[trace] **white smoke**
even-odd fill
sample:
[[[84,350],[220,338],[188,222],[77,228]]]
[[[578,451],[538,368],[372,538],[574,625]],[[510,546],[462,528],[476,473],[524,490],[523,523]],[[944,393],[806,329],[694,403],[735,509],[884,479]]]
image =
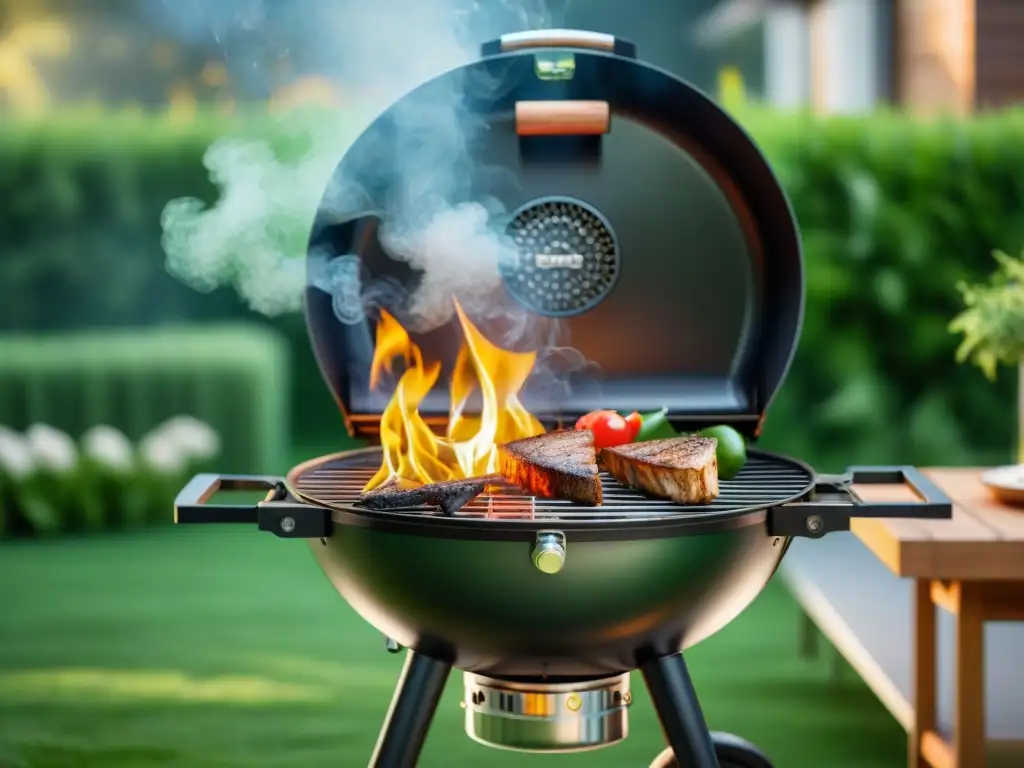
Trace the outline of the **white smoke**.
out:
[[[443,72],[477,58],[480,44],[508,32],[557,25],[568,0],[375,0],[371,2],[295,2],[305,10],[302,23],[289,24],[271,16],[264,0],[225,0],[203,3],[173,0],[160,8],[184,34],[202,34],[202,23],[224,46],[229,59],[237,48],[251,54],[254,38],[277,51],[318,44],[317,69],[342,84],[347,106],[335,118],[300,128],[308,149],[297,158],[281,159],[268,143],[231,136],[211,146],[204,159],[220,198],[210,207],[193,198],[168,203],[162,218],[168,271],[199,291],[232,286],[252,309],[270,316],[300,309],[305,283],[305,239],[325,187],[341,156],[372,118],[409,90]],[[407,313],[417,331],[436,327],[451,318],[451,294],[484,296],[499,283],[498,263],[508,247],[487,225],[498,204],[493,199],[455,203],[466,190],[467,144],[476,128],[461,112],[462,88],[413,113],[396,115],[399,141],[378,151],[390,153],[384,165],[403,168],[399,187],[387,204],[401,223],[380,236],[389,253],[424,273],[416,293],[408,299]],[[334,297],[336,313],[359,316],[347,302],[355,299],[348,280],[361,277],[350,265],[326,281],[339,289]],[[358,214],[359,189],[331,190],[342,216]],[[372,284],[355,292],[364,304],[390,292]],[[329,31],[331,45],[323,46],[322,38],[308,39],[311,23]],[[307,18],[315,5],[315,23]]]

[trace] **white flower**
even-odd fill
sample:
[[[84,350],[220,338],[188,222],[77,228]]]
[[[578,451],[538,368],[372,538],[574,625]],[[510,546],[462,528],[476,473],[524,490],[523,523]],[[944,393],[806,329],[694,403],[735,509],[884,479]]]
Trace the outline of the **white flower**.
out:
[[[131,442],[120,430],[108,425],[96,425],[87,430],[81,438],[83,453],[102,466],[117,472],[126,472],[131,468],[134,459],[133,455],[134,451]]]
[[[141,440],[139,447],[139,452],[142,462],[152,469],[163,474],[172,475],[178,475],[184,472],[188,462],[188,458],[178,444],[159,431],[154,431]]]
[[[5,427],[0,427],[0,474],[4,474],[16,480],[23,479],[34,472],[36,463],[28,442],[24,437],[16,432]]]
[[[204,461],[214,458],[221,452],[221,439],[215,430],[207,424],[193,417],[185,415],[181,415],[172,418],[160,425],[155,432],[164,436],[179,447],[188,461]]]
[[[39,466],[49,471],[60,473],[69,471],[74,468],[78,458],[76,446],[72,438],[64,432],[46,424],[34,424],[27,430],[25,435],[35,459]]]

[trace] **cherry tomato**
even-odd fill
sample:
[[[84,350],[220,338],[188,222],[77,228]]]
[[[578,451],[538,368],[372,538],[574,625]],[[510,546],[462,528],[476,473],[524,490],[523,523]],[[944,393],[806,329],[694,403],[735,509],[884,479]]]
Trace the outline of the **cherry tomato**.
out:
[[[577,429],[591,429],[596,420],[605,418],[609,415],[616,413],[610,410],[598,410],[586,414],[579,419],[574,427]]]
[[[625,418],[626,424],[630,428],[632,436],[631,441],[634,441],[638,435],[643,424],[643,418],[639,412],[635,411]]]
[[[633,427],[626,419],[615,411],[607,410],[602,410],[589,413],[579,419],[576,425],[576,429],[589,429],[594,435],[595,448],[599,450],[632,442],[636,434]]]

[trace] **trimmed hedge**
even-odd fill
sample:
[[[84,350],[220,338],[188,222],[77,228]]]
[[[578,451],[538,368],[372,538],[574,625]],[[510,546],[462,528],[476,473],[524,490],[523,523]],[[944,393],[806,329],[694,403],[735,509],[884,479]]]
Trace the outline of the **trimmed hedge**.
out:
[[[164,420],[185,413],[211,425],[222,437],[222,450],[217,467],[227,472],[275,472],[281,470],[290,456],[289,355],[285,341],[276,332],[260,327],[216,327],[94,331],[89,333],[34,335],[11,334],[0,338],[0,423],[19,431],[36,422],[47,423],[76,436],[95,424],[110,424],[135,441]]]
[[[808,275],[807,308],[800,350],[783,391],[766,424],[766,445],[809,457],[827,456],[830,470],[841,466],[843,456],[858,462],[940,464],[1007,462],[1016,438],[1015,397],[1016,371],[1006,371],[993,386],[974,368],[954,364],[957,339],[948,332],[948,323],[962,308],[956,282],[981,278],[997,268],[991,253],[996,247],[1018,253],[1024,238],[1024,110],[982,115],[966,121],[921,121],[893,114],[823,120],[804,115],[784,117],[753,113],[743,117],[771,159],[793,203],[803,234]]]
[[[955,339],[946,326],[960,308],[955,282],[982,278],[996,266],[989,254],[995,247],[1018,253],[1024,237],[1024,111],[991,114],[964,121],[922,122],[891,114],[823,119],[744,108],[739,116],[772,161],[792,201],[803,231],[808,272],[807,312],[799,355],[766,424],[765,446],[810,458],[822,471],[839,469],[849,462],[965,463],[1007,461],[1015,438],[1014,375],[1004,375],[992,386],[974,369],[954,364]],[[54,125],[12,127],[0,139],[0,216],[0,283],[8,296],[0,305],[0,329],[57,329],[89,324],[110,326],[251,316],[230,293],[198,294],[163,273],[159,215],[166,201],[186,194],[209,200],[215,195],[200,159],[212,140],[237,126],[207,118],[185,126],[154,118],[78,117]],[[312,359],[300,316],[273,321],[289,338],[293,359],[292,418],[302,444],[342,442],[342,426]],[[273,141],[282,154],[301,149],[301,135]],[[247,131],[278,137],[268,125],[249,125]]]

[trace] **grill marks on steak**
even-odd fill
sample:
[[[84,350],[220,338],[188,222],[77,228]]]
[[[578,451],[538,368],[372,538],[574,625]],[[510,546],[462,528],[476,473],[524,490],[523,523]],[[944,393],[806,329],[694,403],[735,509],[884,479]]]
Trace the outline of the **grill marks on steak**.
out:
[[[498,475],[489,475],[420,485],[393,478],[361,496],[358,504],[368,509],[379,511],[403,509],[427,506],[438,508],[444,515],[452,515],[482,493],[488,485],[502,484],[504,480]]]
[[[537,436],[508,442],[498,447],[499,471],[507,481],[536,496],[563,499],[587,505],[601,505],[602,492],[592,431],[571,429],[554,431]]]
[[[719,493],[716,451],[718,441],[714,438],[692,437],[678,437],[623,445],[601,450],[601,461],[611,474],[621,483],[656,496],[667,498],[684,505],[705,504],[715,499]]]

